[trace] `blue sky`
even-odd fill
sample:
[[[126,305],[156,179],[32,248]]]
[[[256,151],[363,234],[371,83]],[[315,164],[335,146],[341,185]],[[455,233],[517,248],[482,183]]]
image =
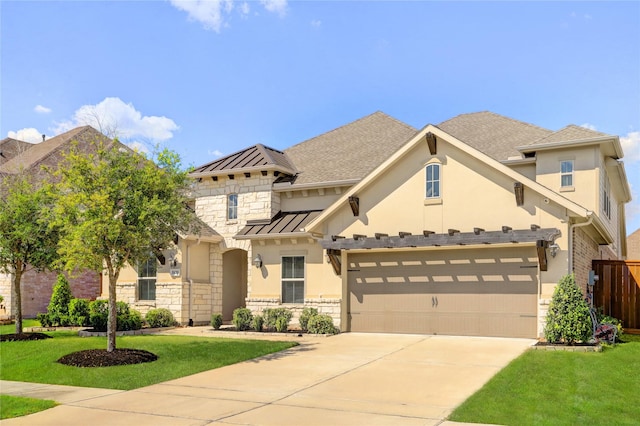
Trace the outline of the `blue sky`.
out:
[[[556,131],[568,124],[583,125],[620,136],[626,154],[624,159],[635,200],[627,206],[628,233],[640,226],[640,2],[394,2],[340,1],[324,2],[273,0],[263,1],[66,1],[5,1],[0,1],[0,137],[10,136],[33,141],[97,119],[104,130],[115,132],[120,138],[145,148],[158,143],[180,152],[185,164],[200,165],[258,142],[282,149],[379,110],[418,128],[464,113],[488,110]]]

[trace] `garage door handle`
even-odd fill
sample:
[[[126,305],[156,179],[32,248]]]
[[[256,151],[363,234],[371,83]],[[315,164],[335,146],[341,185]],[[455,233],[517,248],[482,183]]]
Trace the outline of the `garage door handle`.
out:
[[[438,305],[438,301],[437,297],[432,297],[432,307],[437,307]]]

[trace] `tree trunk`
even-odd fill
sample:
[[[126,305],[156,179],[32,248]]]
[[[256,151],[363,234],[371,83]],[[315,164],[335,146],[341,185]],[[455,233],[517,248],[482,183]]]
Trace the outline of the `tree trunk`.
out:
[[[116,348],[117,313],[116,296],[116,287],[117,277],[109,270],[109,288],[108,311],[107,338],[107,352],[113,352]]]
[[[21,299],[21,282],[23,271],[23,266],[21,262],[17,262],[16,267],[13,274],[13,302],[15,310],[14,316],[15,320],[15,324],[16,334],[22,334],[23,332],[22,310]]]

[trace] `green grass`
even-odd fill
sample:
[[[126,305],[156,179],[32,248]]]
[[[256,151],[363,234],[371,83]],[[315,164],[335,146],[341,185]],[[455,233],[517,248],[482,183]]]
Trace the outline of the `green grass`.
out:
[[[124,366],[89,368],[82,368],[63,365],[56,362],[61,356],[74,352],[89,349],[106,349],[106,338],[95,337],[87,338],[78,337],[76,332],[47,332],[55,338],[35,341],[0,342],[0,357],[2,364],[0,371],[0,379],[7,380],[55,384],[129,390],[240,362],[283,350],[298,345],[294,342],[289,342],[179,336],[166,336],[146,335],[117,337],[117,348],[127,348],[142,349],[156,354],[159,358],[155,362]]]
[[[0,325],[0,334],[10,334],[15,333],[15,322],[14,324]],[[35,319],[23,319],[23,329],[25,329],[31,327],[39,327],[40,323]]]
[[[638,361],[640,357],[640,336],[624,335],[625,343],[606,348],[600,353],[580,353],[557,351],[528,351],[504,368],[480,390],[461,405],[449,416],[450,421],[511,425],[637,425],[640,418],[640,381],[638,373]]]
[[[51,408],[57,405],[55,401],[12,396],[6,395],[0,395],[0,419],[6,419],[28,415]]]

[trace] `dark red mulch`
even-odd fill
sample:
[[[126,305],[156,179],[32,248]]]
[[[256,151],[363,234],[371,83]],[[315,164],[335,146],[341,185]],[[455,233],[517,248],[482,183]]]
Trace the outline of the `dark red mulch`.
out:
[[[43,333],[33,332],[35,333],[8,334],[0,335],[0,342],[7,341],[22,341],[41,340],[50,338],[52,337],[48,335]]]
[[[67,365],[79,367],[101,367],[136,364],[155,361],[159,358],[154,354],[144,350],[130,349],[116,349],[112,352],[109,352],[105,349],[94,349],[75,352],[61,357],[57,362]]]

